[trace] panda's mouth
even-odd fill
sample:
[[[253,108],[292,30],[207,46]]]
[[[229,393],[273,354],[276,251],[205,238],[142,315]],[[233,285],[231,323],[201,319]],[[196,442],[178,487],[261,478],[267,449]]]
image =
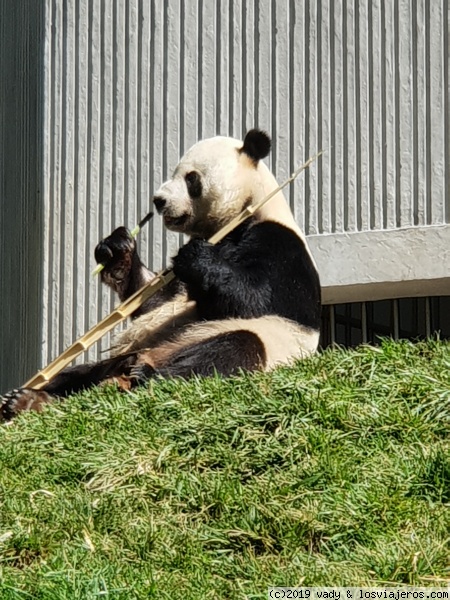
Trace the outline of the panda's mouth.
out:
[[[189,214],[185,214],[179,217],[170,217],[166,215],[163,216],[164,223],[166,227],[172,229],[176,229],[181,227],[185,224],[189,217]]]

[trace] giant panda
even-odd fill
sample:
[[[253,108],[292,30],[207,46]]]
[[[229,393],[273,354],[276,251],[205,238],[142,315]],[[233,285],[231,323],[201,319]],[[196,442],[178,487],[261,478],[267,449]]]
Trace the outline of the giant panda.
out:
[[[156,376],[171,377],[209,376],[216,373],[229,377],[241,370],[269,370],[315,353],[319,341],[321,298],[319,276],[302,231],[298,227],[282,193],[278,192],[268,203],[216,245],[209,243],[207,239],[247,207],[256,205],[278,186],[274,176],[262,161],[270,152],[271,140],[265,132],[253,128],[247,133],[243,142],[233,138],[218,136],[198,142],[182,157],[171,178],[156,191],[153,202],[168,229],[189,236],[189,240],[173,259],[173,269],[177,278],[136,311],[132,324],[117,340],[109,358],[97,363],[69,367],[56,376],[40,391],[28,389],[14,390],[0,398],[0,412],[5,421],[24,410],[40,410],[55,397],[61,397],[103,382],[114,381],[125,390]],[[102,275],[103,282],[113,288],[123,301],[154,276],[140,260],[135,243],[127,229],[120,227],[96,246],[95,259],[105,265]]]

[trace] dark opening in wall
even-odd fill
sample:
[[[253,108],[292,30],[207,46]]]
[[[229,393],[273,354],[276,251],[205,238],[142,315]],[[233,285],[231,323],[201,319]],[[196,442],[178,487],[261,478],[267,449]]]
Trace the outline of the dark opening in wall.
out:
[[[412,298],[332,305],[323,307],[321,345],[325,347],[333,343],[351,347],[364,343],[377,344],[381,337],[391,337],[395,339],[421,339],[432,336],[438,336],[442,339],[450,339],[450,296]]]

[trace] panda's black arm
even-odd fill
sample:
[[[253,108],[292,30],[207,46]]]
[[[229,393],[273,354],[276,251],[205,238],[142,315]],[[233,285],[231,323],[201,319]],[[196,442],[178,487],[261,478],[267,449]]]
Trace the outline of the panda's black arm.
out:
[[[198,240],[192,240],[182,248],[174,261],[174,271],[186,285],[190,298],[196,301],[199,318],[212,319],[234,317],[247,318],[275,314],[317,329],[320,324],[320,282],[315,266],[304,242],[295,232],[278,223],[267,221],[252,225],[242,226],[217,246]]]
[[[186,285],[190,299],[196,301],[199,314],[202,318],[213,319],[231,317],[249,318],[270,313],[272,292],[267,272],[267,261],[265,256],[255,252],[247,252],[238,245],[227,243],[215,247],[207,242],[196,239],[191,241],[179,251],[178,255],[173,260],[174,272]]]

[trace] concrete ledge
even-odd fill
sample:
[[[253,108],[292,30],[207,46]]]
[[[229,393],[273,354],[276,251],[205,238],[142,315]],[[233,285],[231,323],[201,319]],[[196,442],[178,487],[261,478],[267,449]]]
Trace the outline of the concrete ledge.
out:
[[[324,304],[329,304],[419,296],[450,295],[450,225],[444,225],[390,230],[308,236],[308,242],[318,267],[321,278]]]

